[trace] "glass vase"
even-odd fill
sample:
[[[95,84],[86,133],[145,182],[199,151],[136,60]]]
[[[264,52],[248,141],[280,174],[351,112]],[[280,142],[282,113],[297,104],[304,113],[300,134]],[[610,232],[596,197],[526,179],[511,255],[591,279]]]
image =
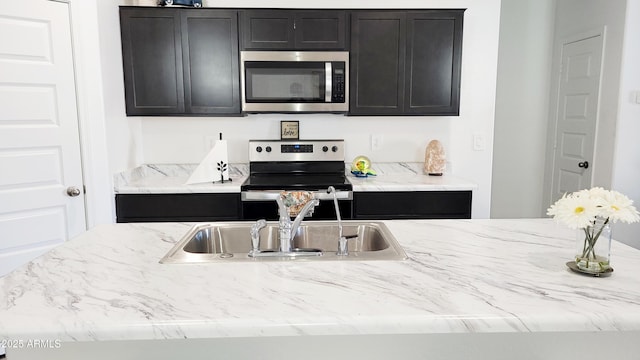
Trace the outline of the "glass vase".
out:
[[[575,260],[577,268],[586,272],[596,273],[607,272],[610,268],[610,258],[611,230],[608,218],[596,217],[590,226],[583,228],[577,230],[576,242],[577,248]]]

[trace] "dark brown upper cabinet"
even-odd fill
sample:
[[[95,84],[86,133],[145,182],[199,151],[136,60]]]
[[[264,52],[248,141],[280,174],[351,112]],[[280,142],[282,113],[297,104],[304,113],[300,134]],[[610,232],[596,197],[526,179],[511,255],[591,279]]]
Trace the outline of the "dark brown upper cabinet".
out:
[[[179,12],[172,9],[149,9],[121,8],[120,12],[124,78],[127,115],[166,114],[184,113],[184,96],[181,33]]]
[[[351,22],[350,103],[350,115],[459,115],[463,10],[372,11],[352,11]]]
[[[221,115],[240,114],[238,31],[237,11],[231,10],[202,9],[150,8],[120,7],[120,13],[126,109],[127,115]]]
[[[244,10],[241,17],[242,37],[242,47],[246,50],[347,50],[347,20],[346,12],[342,10]]]

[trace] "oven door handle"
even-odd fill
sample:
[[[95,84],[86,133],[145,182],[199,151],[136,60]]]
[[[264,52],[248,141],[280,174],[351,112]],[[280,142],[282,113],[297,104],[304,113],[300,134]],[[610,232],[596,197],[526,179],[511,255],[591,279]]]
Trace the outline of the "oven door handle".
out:
[[[332,63],[330,62],[326,62],[325,65],[325,102],[327,103],[331,103],[332,101],[332,93],[333,87],[332,80],[333,72],[332,67]]]
[[[241,191],[241,201],[266,201],[271,200],[275,201],[278,196],[280,196],[281,191],[273,190],[267,190],[261,191],[255,190],[257,191]],[[325,191],[312,191],[313,198],[319,200],[333,200],[333,194],[330,194]],[[353,200],[353,195],[352,191],[336,191],[336,198],[339,200]]]

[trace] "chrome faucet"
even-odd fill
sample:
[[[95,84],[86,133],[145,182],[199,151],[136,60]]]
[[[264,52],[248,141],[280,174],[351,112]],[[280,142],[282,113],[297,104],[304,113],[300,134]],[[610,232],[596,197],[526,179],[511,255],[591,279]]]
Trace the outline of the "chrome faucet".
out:
[[[289,208],[284,203],[283,199],[279,196],[276,199],[279,210],[279,230],[280,252],[283,253],[290,253],[292,249],[293,238],[294,238],[301,224],[304,217],[312,214],[315,206],[319,205],[319,200],[315,199],[312,199],[307,202],[293,221],[292,222],[289,213]]]
[[[348,247],[347,238],[343,235],[343,231],[340,211],[338,203],[336,191],[333,186],[329,186],[327,190],[327,194],[333,194],[333,198],[336,215],[338,225],[339,233],[338,246],[338,250],[336,254],[340,256],[348,256]]]
[[[319,198],[326,199],[327,197],[322,194],[318,193],[315,197],[305,203],[302,209],[292,221],[291,219],[289,207],[285,205],[285,201],[280,195],[275,198],[278,208],[279,216],[278,227],[279,249],[276,251],[270,249],[263,251],[260,250],[260,230],[268,225],[265,220],[258,220],[251,228],[251,250],[248,254],[249,257],[286,257],[309,256],[319,256],[323,255],[323,251],[319,249],[293,249],[293,240],[297,233],[304,218],[311,215],[314,211],[314,207],[319,205]],[[348,239],[353,238],[357,238],[358,234],[344,236],[341,216],[338,201],[338,194],[336,190],[333,186],[329,186],[325,193],[332,196],[334,204],[339,233],[338,242],[338,249],[335,255],[342,256],[348,256]]]

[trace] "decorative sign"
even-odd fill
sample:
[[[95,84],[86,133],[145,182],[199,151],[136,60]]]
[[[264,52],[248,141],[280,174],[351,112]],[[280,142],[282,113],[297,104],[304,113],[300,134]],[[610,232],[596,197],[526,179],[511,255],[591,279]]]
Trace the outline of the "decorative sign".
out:
[[[287,139],[291,139],[298,140],[299,138],[299,121],[282,121],[280,122],[281,126],[281,140]]]

